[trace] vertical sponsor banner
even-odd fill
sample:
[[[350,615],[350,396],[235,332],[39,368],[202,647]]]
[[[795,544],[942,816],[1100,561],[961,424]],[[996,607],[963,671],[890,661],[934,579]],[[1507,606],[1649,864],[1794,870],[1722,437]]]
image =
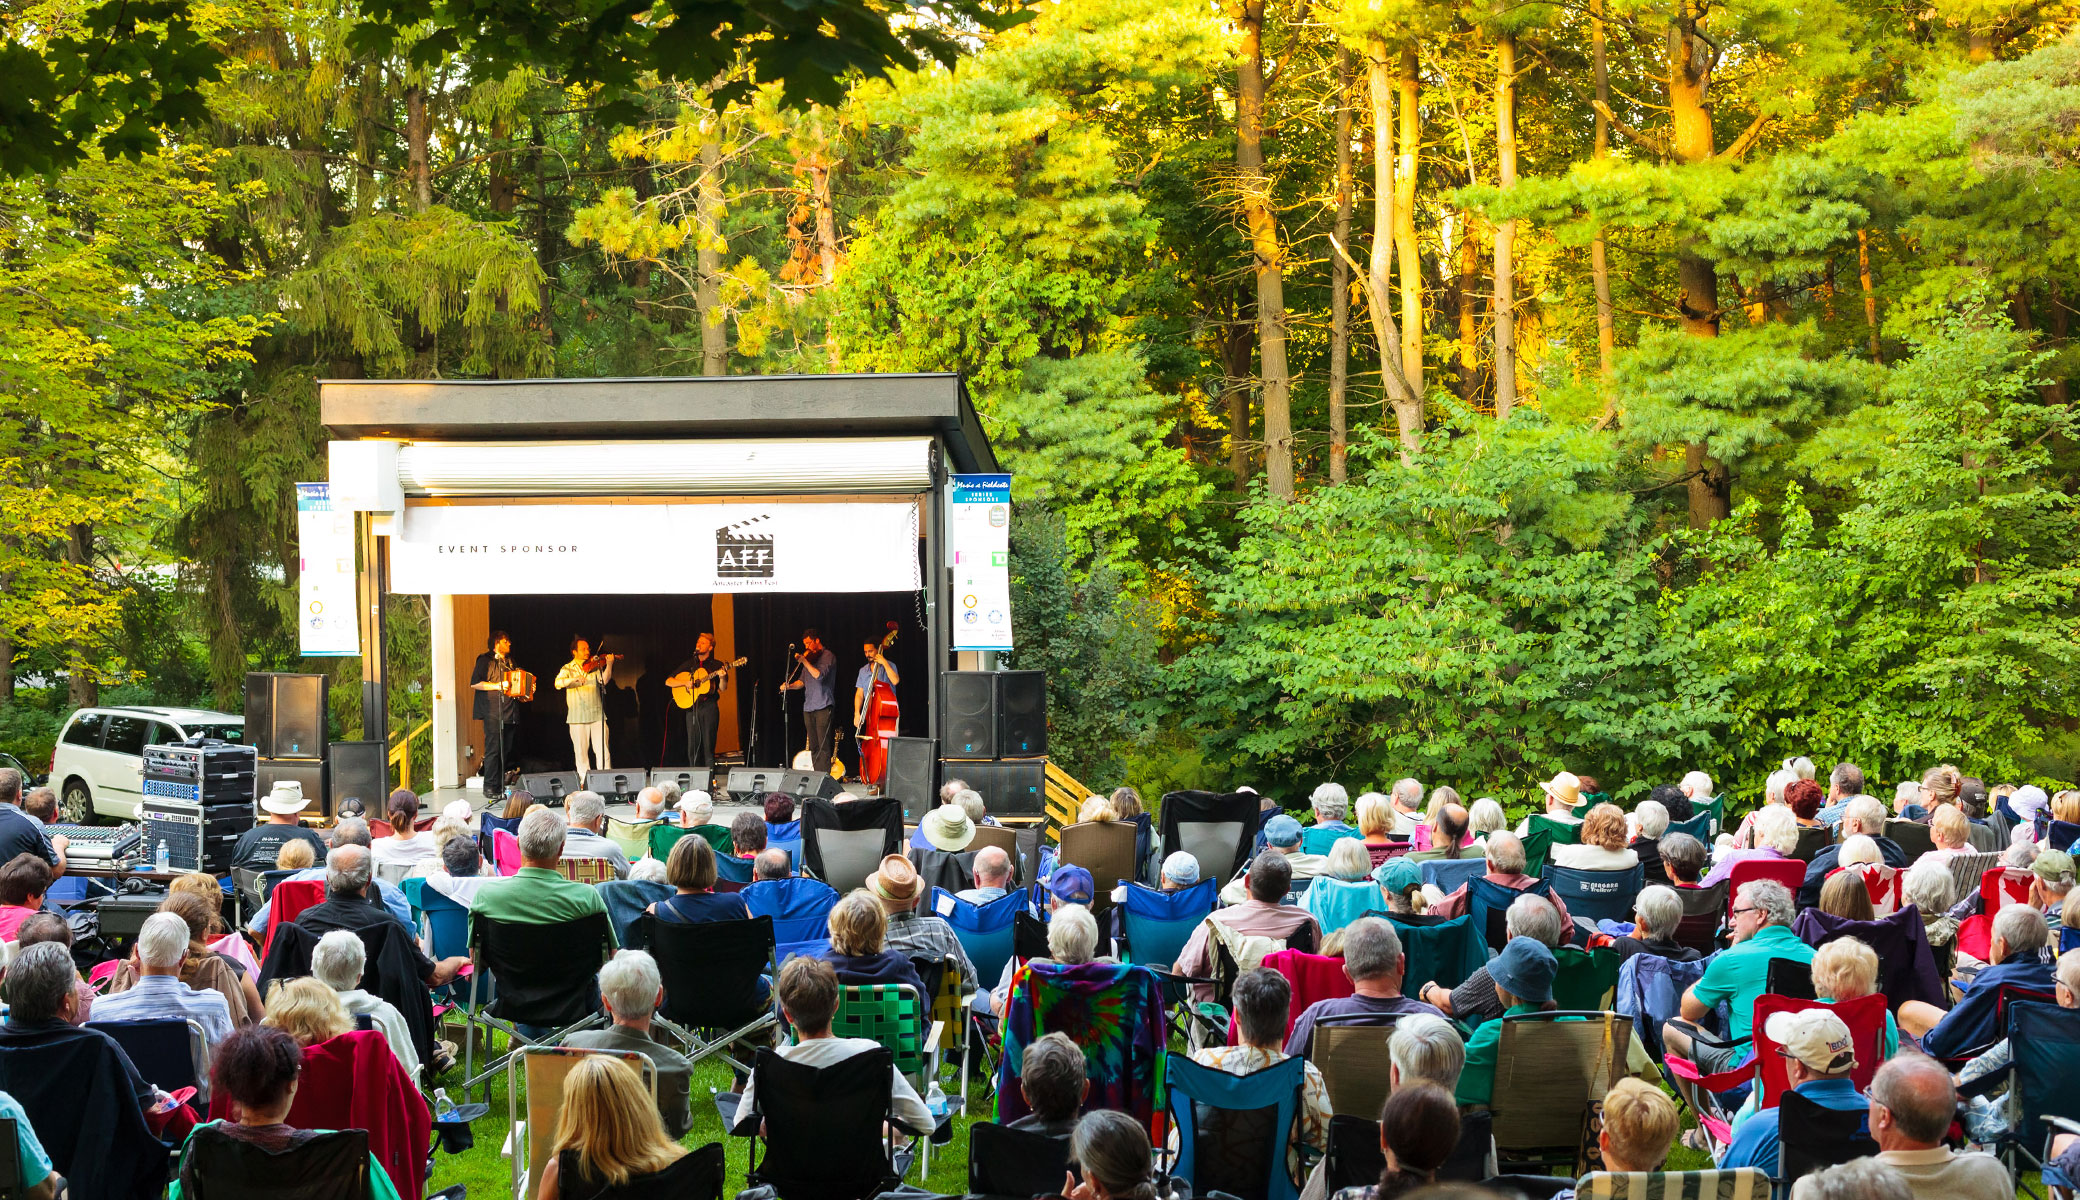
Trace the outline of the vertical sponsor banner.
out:
[[[1012,477],[1008,474],[955,474],[950,481],[949,525],[953,580],[952,608],[953,648],[960,651],[1000,651],[1013,649],[1009,578],[1008,532]]]
[[[299,556],[298,624],[300,652],[306,656],[352,656],[360,654],[357,604],[355,514],[350,510],[334,510],[328,482],[296,483]]]

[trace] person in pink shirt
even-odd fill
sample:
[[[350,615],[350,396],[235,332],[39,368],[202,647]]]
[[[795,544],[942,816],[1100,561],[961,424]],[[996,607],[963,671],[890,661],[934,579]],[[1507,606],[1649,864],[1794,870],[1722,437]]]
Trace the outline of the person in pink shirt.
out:
[[[22,923],[42,909],[45,895],[54,878],[51,866],[39,856],[24,852],[0,867],[0,941],[14,941]]]

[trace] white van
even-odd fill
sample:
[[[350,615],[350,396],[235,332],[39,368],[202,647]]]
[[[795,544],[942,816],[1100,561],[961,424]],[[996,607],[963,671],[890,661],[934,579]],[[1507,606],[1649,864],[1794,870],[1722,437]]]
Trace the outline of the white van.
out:
[[[61,821],[83,824],[91,814],[136,821],[142,799],[142,752],[146,745],[181,741],[196,734],[233,742],[244,742],[243,717],[195,708],[125,707],[83,707],[70,716],[55,746],[47,783],[59,792]]]

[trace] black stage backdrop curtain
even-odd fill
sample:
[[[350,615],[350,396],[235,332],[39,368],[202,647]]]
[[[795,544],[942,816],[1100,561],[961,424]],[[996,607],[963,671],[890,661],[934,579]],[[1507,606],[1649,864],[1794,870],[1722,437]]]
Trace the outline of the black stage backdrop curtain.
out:
[[[521,706],[515,758],[524,772],[568,770],[574,766],[562,693],[553,686],[555,674],[568,659],[570,639],[578,636],[623,656],[604,696],[612,761],[619,767],[681,766],[687,762],[684,721],[662,681],[691,654],[698,633],[712,630],[712,599],[704,595],[496,595],[489,598],[490,625],[513,636],[515,662],[538,677],[536,700]],[[897,690],[904,736],[929,736],[927,714],[931,676],[914,592],[737,594],[734,598],[734,653],[751,659],[734,678],[740,726],[738,744],[751,750],[750,765],[779,766],[805,743],[799,692],[785,693],[785,723],[791,747],[783,751],[783,696],[776,689],[786,675],[788,642],[800,643],[802,630],[815,626],[837,658],[837,723],[844,735],[839,753],[852,775],[858,772],[858,753],[850,734],[853,683],[862,662],[862,642],[884,637],[889,621],[899,622],[898,637],[888,654],[902,678]]]

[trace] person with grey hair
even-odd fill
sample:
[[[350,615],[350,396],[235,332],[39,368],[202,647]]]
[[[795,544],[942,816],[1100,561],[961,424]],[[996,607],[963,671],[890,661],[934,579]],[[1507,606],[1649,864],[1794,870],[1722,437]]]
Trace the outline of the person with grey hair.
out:
[[[1810,965],[1815,951],[1793,933],[1794,905],[1791,892],[1782,883],[1757,879],[1738,888],[1730,913],[1729,947],[1712,958],[1703,975],[1681,996],[1680,1016],[1664,1023],[1664,1041],[1669,1053],[1688,1058],[1708,1074],[1727,1070],[1749,1056],[1754,1000],[1765,992],[1770,958],[1783,958]],[[1700,1023],[1722,1003],[1731,1004],[1730,1028],[1719,1035],[1704,1033]]]
[[[714,805],[712,797],[703,791],[686,792],[673,806],[679,814],[679,823],[682,828],[693,829],[711,823]]]
[[[2005,1087],[2005,1096],[1982,1094],[1972,1096],[1962,1116],[1965,1132],[1971,1141],[1988,1146],[2010,1135],[2022,1116],[2019,1089]],[[2000,1041],[1968,1062],[1955,1076],[1959,1088],[1973,1090],[1971,1085],[1983,1080],[1990,1082],[2013,1073],[2013,1045],[2004,1035]],[[2061,954],[2054,967],[2056,1004],[2065,1009],[2080,1009],[2080,949]]]
[[[1489,836],[1484,852],[1487,869],[1484,879],[1516,891],[1523,891],[1539,886],[1540,880],[1523,872],[1527,864],[1522,839],[1515,833],[1499,831]],[[1425,914],[1440,921],[1455,918],[1467,912],[1469,885],[1463,884],[1451,894],[1433,899]],[[1569,928],[1572,922],[1563,900],[1556,895],[1549,898],[1559,913],[1561,928]],[[1426,896],[1435,890],[1426,888]]]
[[[1507,828],[1506,812],[1498,801],[1490,797],[1480,797],[1469,808],[1469,830],[1474,836],[1470,847],[1484,850],[1490,836]]]
[[[1620,961],[1644,953],[1680,962],[1692,962],[1703,956],[1697,949],[1675,942],[1674,936],[1683,916],[1682,898],[1670,887],[1656,884],[1643,888],[1634,901],[1634,932],[1613,937],[1611,946],[1620,956]]]
[[[1441,1015],[1435,1006],[1403,995],[1402,988],[1407,964],[1398,933],[1389,921],[1376,917],[1361,917],[1344,928],[1343,970],[1354,988],[1352,996],[1315,1001],[1296,1018],[1284,1047],[1288,1055],[1310,1055],[1312,1034],[1318,1022],[1326,1019],[1335,1024],[1383,1024],[1407,1014]]]
[[[1287,979],[1270,969],[1261,967],[1241,973],[1234,983],[1232,1004],[1238,1044],[1202,1048],[1192,1053],[1192,1062],[1240,1076],[1272,1067],[1292,1056],[1281,1048],[1289,1018],[1292,991]],[[1298,1104],[1288,1145],[1288,1169],[1296,1179],[1306,1175],[1301,1165],[1308,1151],[1325,1154],[1331,1109],[1324,1080],[1313,1062],[1305,1062]]]
[[[0,1051],[45,1047],[97,1038],[116,1048],[113,1039],[100,1030],[78,1024],[82,999],[77,989],[79,981],[69,945],[52,940],[25,947],[6,968],[5,988],[8,1006],[4,1024],[0,1024]],[[141,1111],[156,1113],[168,1111],[178,1102],[143,1079],[125,1052],[112,1056],[123,1065],[131,1092]],[[98,1018],[102,1001],[94,1003]],[[25,1116],[20,1123],[25,1128],[30,1125]]]
[[[1713,781],[1709,775],[1699,770],[1692,770],[1684,775],[1677,785],[1694,806],[1703,806],[1711,803],[1715,798]]]
[[[369,849],[373,846],[370,828],[363,818],[342,816],[327,834],[327,844],[334,849],[351,846]],[[397,885],[377,876],[372,883],[383,908],[401,924],[408,928],[416,928],[411,905]],[[257,935],[264,935],[271,919],[271,901],[262,904],[247,923],[246,928]],[[282,882],[315,880],[322,881],[328,879],[328,868],[322,862],[286,877]]]
[[[635,882],[668,883],[668,879],[665,862],[653,857],[646,856],[631,862],[629,880]]]
[[[1409,776],[1396,781],[1391,790],[1390,797],[1393,813],[1392,835],[1398,839],[1412,839],[1415,829],[1423,822],[1423,809],[1424,789],[1420,781]]]
[[[1631,815],[1629,822],[1632,835],[1628,843],[1643,871],[1643,877],[1646,883],[1668,883],[1665,868],[1660,859],[1659,844],[1668,829],[1671,818],[1668,808],[1659,801],[1649,799],[1640,803]]]
[[[548,808],[534,808],[523,817],[516,837],[524,864],[514,875],[491,882],[479,891],[472,912],[507,923],[551,925],[607,914],[604,903],[597,888],[565,878],[559,870],[569,831],[563,818]],[[613,936],[609,921],[609,938]]]
[[[1948,1013],[1924,1001],[1905,1000],[1896,1012],[1900,1032],[1917,1036],[1924,1051],[1939,1058],[1958,1058],[1979,1046],[1991,1044],[2001,1033],[1997,1025],[1998,996],[2004,986],[2011,985],[2044,993],[2054,992],[2057,983],[2052,969],[2041,954],[2049,940],[2049,927],[2042,912],[2026,904],[2010,904],[1993,917],[1988,964],[1969,981],[1960,1000]]]
[[[769,847],[758,852],[753,861],[753,883],[786,880],[792,876],[792,860],[787,850],[776,847]]]
[[[1433,982],[1426,982],[1417,991],[1417,996],[1446,1016],[1474,1022],[1496,1019],[1506,1015],[1488,968],[1483,966],[1457,988],[1447,989]],[[1571,927],[1565,923],[1554,899],[1533,894],[1517,896],[1505,912],[1505,931],[1509,938],[1527,938],[1552,951],[1563,943]]]
[[[1009,854],[999,846],[985,846],[975,852],[972,866],[973,886],[955,893],[956,898],[964,902],[978,905],[990,903],[1007,895],[1013,869]]]
[[[401,1012],[394,1005],[360,988],[366,964],[366,948],[356,934],[341,929],[324,934],[312,950],[310,963],[311,975],[335,992],[342,1006],[350,1016],[368,1016],[377,1031],[382,1033],[407,1076],[415,1080],[419,1079],[419,1061],[410,1028]]]
[[[1314,827],[1326,830],[1347,831],[1353,829],[1347,822],[1350,806],[1349,795],[1343,785],[1332,781],[1320,784],[1311,792],[1310,805],[1314,815]]]
[[[2009,1200],[2016,1192],[2005,1167],[1991,1155],[1983,1153],[1958,1154],[1943,1144],[1957,1109],[1957,1090],[1949,1072],[1928,1056],[1907,1051],[1881,1065],[1869,1089],[1867,1114],[1869,1133],[1880,1149],[1876,1160],[1901,1173],[1916,1200]]]
[[[635,803],[637,820],[642,821],[655,821],[661,817],[667,806],[662,788],[657,786],[646,786],[638,792]]]
[[[1441,1016],[1418,1014],[1403,1018],[1396,1023],[1389,1037],[1390,1071],[1390,1089],[1398,1089],[1408,1082],[1419,1080],[1431,1082],[1449,1092],[1455,1092],[1465,1063],[1465,1044],[1456,1028]]]
[[[1709,853],[1703,842],[1688,833],[1672,832],[1664,836],[1657,845],[1656,850],[1670,885],[1697,886],[1709,863]]]
[[[643,950],[622,949],[597,972],[601,1003],[612,1023],[605,1029],[582,1031],[568,1035],[562,1044],[579,1048],[641,1053],[650,1057],[657,1070],[656,1103],[666,1131],[671,1138],[682,1138],[691,1128],[690,1087],[691,1061],[653,1036],[654,1013],[663,1001],[661,974],[654,958]]]
[[[1949,913],[1957,901],[1957,884],[1946,864],[1932,862],[1909,869],[1903,880],[1903,894],[1906,901],[1914,906],[1919,913],[1941,978],[1950,978],[1955,962],[1960,921]]]
[[[484,865],[476,839],[466,836],[456,836],[441,847],[439,867],[425,875],[426,886],[467,908],[471,906],[478,891],[498,877],[484,872]]]
[[[1800,909],[1818,906],[1820,889],[1828,876],[1840,865],[1842,844],[1859,835],[1869,837],[1878,850],[1884,865],[1899,869],[1907,868],[1908,860],[1905,851],[1895,840],[1885,836],[1886,813],[1883,803],[1869,796],[1857,796],[1844,804],[1840,815],[1837,842],[1822,847],[1810,862],[1796,899]]]
[[[1865,775],[1861,768],[1851,762],[1837,763],[1830,773],[1827,801],[1815,816],[1821,823],[1832,828],[1838,825],[1845,815],[1848,805],[1864,795]]]
[[[1791,1200],[1914,1200],[1914,1195],[1899,1172],[1875,1158],[1861,1158],[1810,1173],[1798,1180],[1790,1194]]]
[[[202,1031],[201,1045],[192,1047],[199,1093],[207,1097],[208,1060],[214,1047],[232,1034],[234,1026],[226,997],[214,990],[193,988],[181,982],[179,975],[190,945],[187,923],[176,913],[161,912],[145,918],[134,945],[139,967],[139,978],[129,990],[100,997],[94,1004],[96,1021],[176,1020],[196,1022]]]
[[[295,924],[318,937],[339,929],[357,935],[373,927],[387,925],[410,959],[410,970],[430,988],[443,986],[454,979],[469,959],[466,955],[435,961],[419,946],[413,925],[398,931],[390,913],[381,905],[368,900],[372,863],[368,849],[350,844],[334,848],[326,858],[327,900],[298,914]]]
[[[568,827],[562,852],[564,859],[605,859],[611,863],[617,878],[627,879],[629,863],[626,853],[619,845],[604,835],[607,820],[605,802],[598,794],[588,790],[574,793],[566,799],[565,810]]]
[[[997,826],[1001,823],[988,813],[984,796],[971,788],[964,787],[955,794],[953,803],[957,804],[975,826]]]
[[[1061,1032],[1051,1032],[1029,1043],[1024,1049],[1020,1066],[1019,1085],[1030,1112],[1010,1122],[1010,1128],[1065,1140],[1072,1135],[1089,1088],[1084,1051]]]

